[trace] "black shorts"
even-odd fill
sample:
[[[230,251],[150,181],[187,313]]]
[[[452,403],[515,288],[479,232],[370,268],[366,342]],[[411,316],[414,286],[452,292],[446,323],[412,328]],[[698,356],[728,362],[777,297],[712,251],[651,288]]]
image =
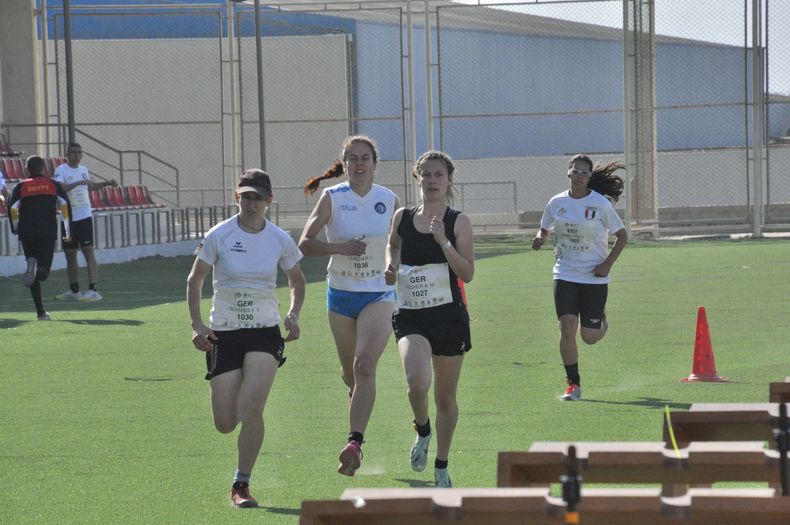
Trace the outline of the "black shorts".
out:
[[[207,372],[205,379],[210,380],[211,378],[226,372],[242,368],[246,352],[265,352],[275,357],[281,366],[285,362],[284,351],[285,343],[278,326],[273,327],[240,329],[227,331],[214,331],[218,339],[212,351],[206,353]]]
[[[36,258],[38,271],[40,277],[43,269],[48,274],[52,264],[55,249],[56,239],[44,237],[24,237],[20,239],[22,245],[25,258],[35,257]],[[42,277],[46,278],[46,275]]]
[[[93,224],[92,216],[78,221],[73,221],[71,225],[71,240],[67,242],[62,240],[62,248],[65,250],[75,250],[79,247],[88,247],[94,245]],[[61,232],[65,237],[65,230],[62,226]]]
[[[578,283],[560,280],[554,280],[554,295],[556,312],[558,319],[564,315],[574,315],[579,317],[581,326],[589,328],[600,329],[602,324],[608,292],[608,284],[592,284]]]
[[[465,307],[454,304],[420,309],[401,309],[393,314],[392,321],[394,333],[397,340],[409,335],[421,335],[427,339],[431,347],[432,354],[440,356],[462,356],[471,349],[470,322],[468,312]]]

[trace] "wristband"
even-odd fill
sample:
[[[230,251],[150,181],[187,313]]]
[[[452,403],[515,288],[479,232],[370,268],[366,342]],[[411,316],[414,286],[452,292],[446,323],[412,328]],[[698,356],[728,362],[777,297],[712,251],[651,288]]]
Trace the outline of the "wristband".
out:
[[[449,239],[445,242],[446,243],[441,244],[441,248],[446,249],[451,247],[452,245]]]

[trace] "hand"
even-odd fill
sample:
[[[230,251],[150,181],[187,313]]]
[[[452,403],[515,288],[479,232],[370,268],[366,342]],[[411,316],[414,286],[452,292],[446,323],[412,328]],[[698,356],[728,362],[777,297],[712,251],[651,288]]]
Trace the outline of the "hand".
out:
[[[442,218],[437,216],[433,216],[430,223],[429,228],[430,233],[432,234],[434,239],[440,246],[446,243],[448,240],[445,233],[445,226]]]
[[[361,240],[355,239],[351,240],[341,244],[339,249],[339,253],[343,255],[352,256],[360,256],[365,254],[366,247],[366,243]]]
[[[598,265],[594,268],[593,273],[595,277],[607,277],[610,272],[611,268],[611,264],[605,262]]]
[[[71,241],[71,237],[64,237],[66,236],[62,237],[62,241],[66,243],[72,242]]]
[[[212,351],[217,339],[216,334],[210,329],[201,323],[198,327],[193,328],[192,341],[197,350],[205,352]]]
[[[544,238],[539,235],[537,235],[532,241],[532,249],[535,250],[539,250],[542,246],[544,243]]]
[[[288,334],[285,339],[286,342],[295,340],[299,339],[300,335],[300,328],[298,322],[298,316],[290,312],[285,318],[284,322],[284,326]]]
[[[386,284],[390,285],[394,285],[397,280],[398,270],[390,263],[384,273],[385,280]]]

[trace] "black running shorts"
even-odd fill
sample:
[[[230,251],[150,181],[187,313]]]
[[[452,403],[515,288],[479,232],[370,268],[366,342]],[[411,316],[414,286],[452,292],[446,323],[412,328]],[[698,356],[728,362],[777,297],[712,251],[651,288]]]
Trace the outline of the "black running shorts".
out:
[[[455,304],[419,309],[401,309],[393,314],[392,321],[394,333],[397,340],[409,335],[421,335],[427,339],[431,347],[432,354],[440,356],[462,356],[471,349],[470,321],[468,312],[464,306]]]
[[[285,343],[278,326],[263,328],[253,328],[224,331],[214,331],[218,339],[212,351],[206,353],[207,372],[205,379],[210,380],[211,378],[226,372],[242,368],[246,352],[265,352],[275,357],[281,366],[285,362],[284,351]]]
[[[560,280],[554,280],[554,295],[556,312],[558,319],[564,315],[573,315],[579,317],[581,326],[589,328],[600,329],[602,324],[608,291],[608,284],[592,284],[578,283]]]

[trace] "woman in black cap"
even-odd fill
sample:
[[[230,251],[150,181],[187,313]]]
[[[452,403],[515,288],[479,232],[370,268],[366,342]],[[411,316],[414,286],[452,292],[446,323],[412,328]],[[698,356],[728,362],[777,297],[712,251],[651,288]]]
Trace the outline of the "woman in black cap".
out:
[[[236,191],[240,212],[210,229],[195,251],[196,258],[187,282],[187,299],[192,325],[192,342],[197,349],[206,352],[207,370],[206,379],[210,380],[212,409],[215,426],[222,433],[231,433],[241,423],[238,439],[238,465],[229,497],[236,507],[257,507],[257,502],[249,493],[250,476],[262,444],[264,433],[263,410],[278,367],[284,362],[284,342],[300,338],[298,316],[304,300],[305,280],[299,263],[302,254],[289,234],[265,219],[264,213],[273,198],[270,177],[262,170],[250,169],[243,174]],[[280,316],[275,292],[278,266],[287,275],[290,292],[290,307],[284,321],[287,336],[284,340],[279,329]],[[208,327],[203,323],[200,306],[202,284],[207,274],[213,270],[213,294]]]

